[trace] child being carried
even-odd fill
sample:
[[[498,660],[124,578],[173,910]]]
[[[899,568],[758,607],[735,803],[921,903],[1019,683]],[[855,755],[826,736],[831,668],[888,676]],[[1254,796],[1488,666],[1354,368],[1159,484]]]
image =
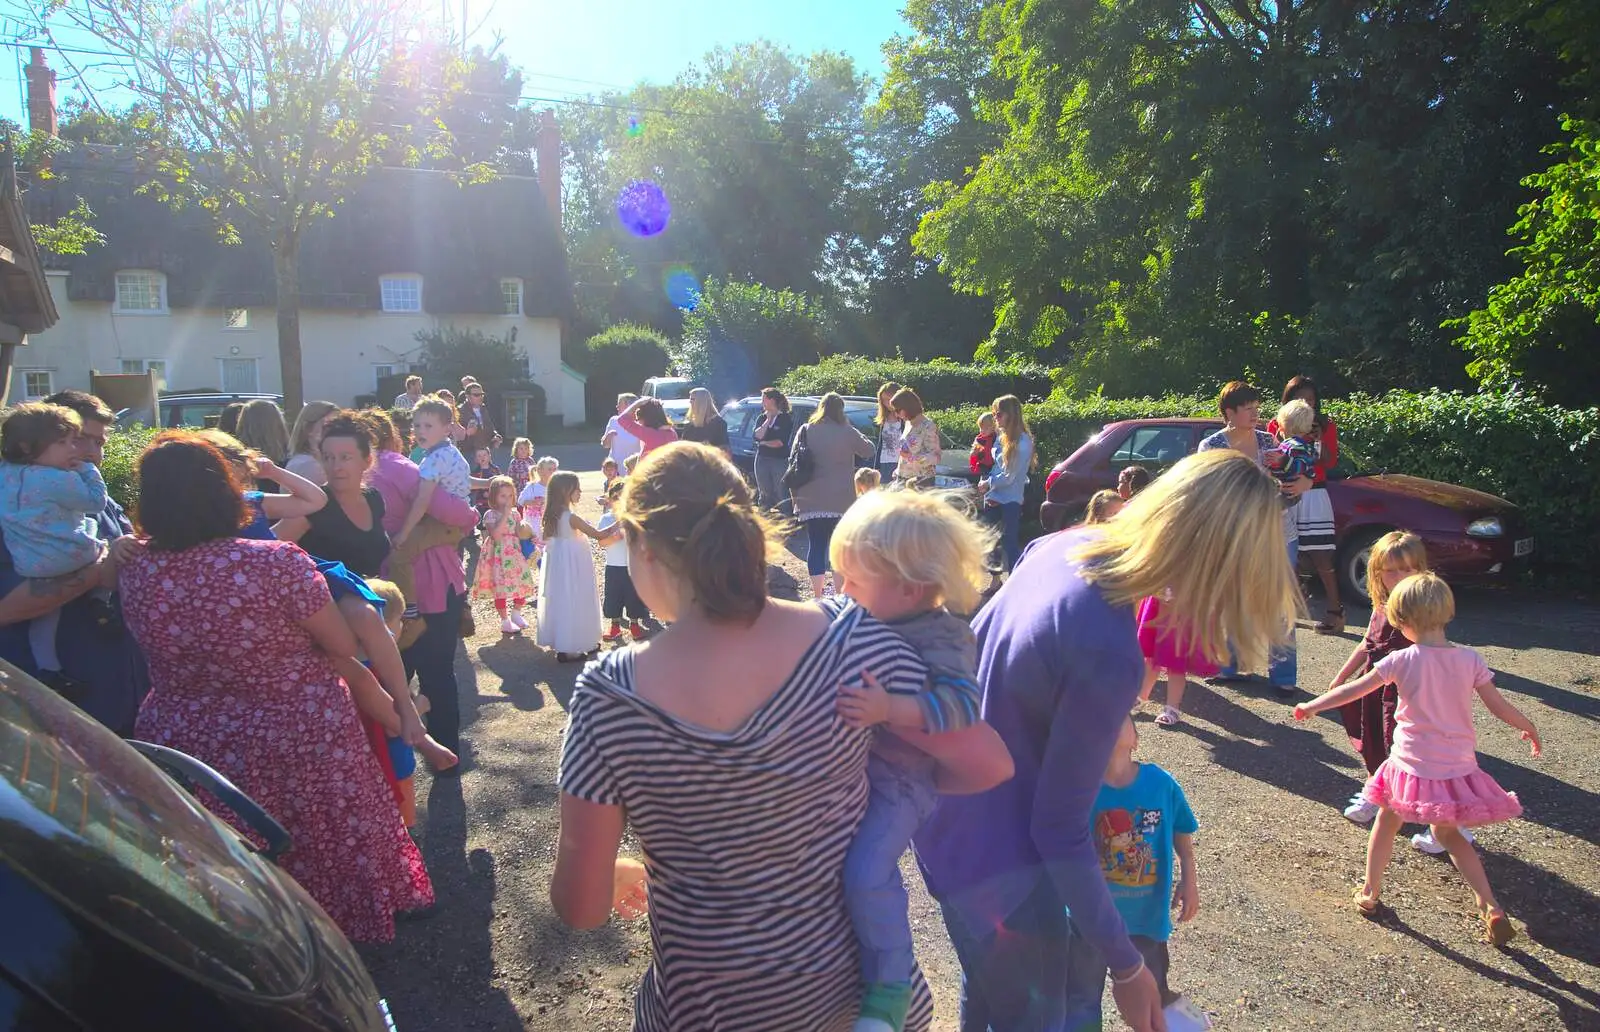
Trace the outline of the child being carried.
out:
[[[987,557],[993,545],[992,535],[937,493],[868,491],[849,508],[833,534],[830,552],[840,591],[912,643],[931,669],[924,691],[913,695],[889,693],[869,677],[864,685],[843,687],[838,710],[853,727],[880,727],[868,763],[871,792],[867,810],[848,853],[844,873],[845,897],[859,942],[865,992],[855,1032],[900,1032],[911,997],[911,978],[915,962],[899,860],[937,801],[934,758],[901,738],[899,732],[939,735],[980,724],[980,695],[976,682],[977,643],[968,622],[950,611],[972,612],[988,579]]]

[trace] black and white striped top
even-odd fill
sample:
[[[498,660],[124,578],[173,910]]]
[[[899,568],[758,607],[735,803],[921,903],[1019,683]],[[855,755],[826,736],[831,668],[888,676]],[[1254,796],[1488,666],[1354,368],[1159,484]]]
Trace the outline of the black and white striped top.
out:
[[[622,806],[643,850],[649,874],[653,961],[635,1000],[635,1030],[646,1032],[845,1032],[857,1016],[861,987],[855,939],[842,896],[844,856],[868,803],[866,765],[871,735],[849,729],[836,714],[837,687],[868,669],[890,690],[917,691],[927,670],[904,639],[851,603],[826,600],[832,625],[806,652],[783,686],[735,732],[718,732],[679,720],[635,694],[632,650],[614,651],[582,672],[574,690],[560,776],[562,791],[595,804]],[[932,1020],[932,998],[918,973],[906,1032],[926,1032]]]

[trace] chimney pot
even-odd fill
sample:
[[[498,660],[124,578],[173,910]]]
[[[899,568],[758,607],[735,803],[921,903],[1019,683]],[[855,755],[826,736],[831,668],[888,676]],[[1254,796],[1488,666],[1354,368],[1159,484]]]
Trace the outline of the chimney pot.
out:
[[[536,140],[536,172],[540,191],[558,234],[563,224],[561,173],[561,158],[562,146],[559,127],[553,110],[547,109],[541,113]]]

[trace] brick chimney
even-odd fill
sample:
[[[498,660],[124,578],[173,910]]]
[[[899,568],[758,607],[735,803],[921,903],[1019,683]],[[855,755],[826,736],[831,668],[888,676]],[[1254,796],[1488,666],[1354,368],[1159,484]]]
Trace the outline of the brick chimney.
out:
[[[31,60],[25,71],[28,87],[27,103],[30,127],[34,131],[53,137],[58,135],[56,92],[56,73],[47,66],[43,49],[34,46],[31,50]]]
[[[560,133],[553,109],[547,109],[541,113],[536,139],[536,169],[539,187],[558,233],[563,225],[562,212],[561,159],[562,146]]]

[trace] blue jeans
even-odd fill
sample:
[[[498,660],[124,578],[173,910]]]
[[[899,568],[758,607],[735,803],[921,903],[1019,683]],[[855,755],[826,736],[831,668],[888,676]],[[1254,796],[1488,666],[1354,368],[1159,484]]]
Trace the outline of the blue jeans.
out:
[[[874,753],[868,760],[870,795],[867,809],[846,856],[843,879],[846,904],[858,940],[863,979],[867,982],[909,983],[916,965],[908,915],[908,897],[898,866],[916,831],[929,816],[938,798],[931,780],[887,762]]]
[[[1106,968],[1101,954],[1079,934],[1048,876],[1042,872],[1016,872],[1036,883],[1022,903],[1009,914],[988,914],[965,903],[960,895],[939,901],[949,935],[961,965],[960,1032],[1099,1032],[1102,1026],[1102,1001]]]
[[[1298,675],[1297,652],[1295,641],[1295,629],[1292,623],[1289,632],[1289,642],[1287,646],[1273,650],[1269,657],[1269,668],[1268,677],[1270,684],[1276,687],[1292,688],[1297,685]],[[1290,542],[1288,546],[1288,556],[1291,569],[1296,568],[1298,559],[1298,540]],[[1237,661],[1236,656],[1233,662],[1219,672],[1220,677],[1237,677]],[[1233,656],[1231,646],[1229,656]]]
[[[783,486],[783,478],[787,468],[788,462],[786,453],[781,453],[776,449],[761,449],[754,460],[754,471],[757,484],[757,502],[760,507],[766,509],[776,509],[788,496],[788,489]]]
[[[1000,528],[1001,537],[999,542],[1004,564],[1003,568],[1005,572],[1010,572],[1015,566],[1021,554],[1020,535],[1020,524],[1023,504],[1019,501],[987,506],[981,511],[985,522]]]

